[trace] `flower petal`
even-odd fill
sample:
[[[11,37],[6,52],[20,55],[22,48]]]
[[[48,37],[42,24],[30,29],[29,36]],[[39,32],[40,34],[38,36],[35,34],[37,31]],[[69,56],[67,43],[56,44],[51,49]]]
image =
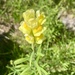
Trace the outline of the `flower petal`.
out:
[[[34,36],[38,36],[43,33],[46,29],[46,27],[44,27],[41,25],[39,25],[39,26],[33,29],[33,32]]]
[[[35,11],[32,9],[28,10],[27,11],[23,13],[23,17],[26,22],[28,22],[29,19],[34,18],[35,18]]]
[[[45,17],[44,12],[40,13],[39,9],[37,12],[36,10],[36,15],[38,23],[42,25],[46,20]]]
[[[21,27],[20,25],[19,30],[25,34],[30,34],[31,33],[31,29],[28,27],[24,21],[21,22]]]
[[[42,33],[40,36],[36,36],[35,39],[37,44],[41,44],[42,43],[44,39],[44,35]]]
[[[25,37],[25,39],[27,42],[31,44],[34,43],[34,37],[29,35]]]
[[[28,26],[32,29],[36,27],[37,27],[38,24],[35,18],[33,18],[28,21]]]

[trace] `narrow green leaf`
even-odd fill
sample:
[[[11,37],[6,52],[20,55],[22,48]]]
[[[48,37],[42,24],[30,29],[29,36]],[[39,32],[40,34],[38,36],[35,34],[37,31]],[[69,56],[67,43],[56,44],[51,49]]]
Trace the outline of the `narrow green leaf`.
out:
[[[27,61],[29,59],[23,58],[19,58],[21,59],[18,59],[14,61],[14,65],[20,64]]]
[[[34,53],[34,51],[33,51],[30,57],[30,66],[31,66]]]
[[[48,75],[48,74],[44,69],[40,67],[41,71],[46,75]]]
[[[15,68],[22,68],[26,66],[27,65],[22,64],[20,65],[15,66]]]
[[[23,71],[22,72],[20,75],[25,75],[25,73],[31,68],[29,67],[28,67]]]
[[[39,75],[42,75],[41,72],[39,65],[38,66],[37,62],[35,62],[35,65],[38,71]]]

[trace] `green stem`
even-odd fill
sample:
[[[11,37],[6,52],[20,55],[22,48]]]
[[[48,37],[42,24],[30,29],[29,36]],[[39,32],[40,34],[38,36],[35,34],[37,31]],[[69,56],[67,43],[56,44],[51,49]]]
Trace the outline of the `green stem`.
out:
[[[40,45],[37,51],[37,57],[36,61],[38,62],[40,58],[41,50],[41,45]]]
[[[32,48],[33,52],[31,53],[30,60],[30,66],[31,66],[34,54],[34,44],[32,44]]]
[[[32,49],[34,53],[34,44],[32,44]]]

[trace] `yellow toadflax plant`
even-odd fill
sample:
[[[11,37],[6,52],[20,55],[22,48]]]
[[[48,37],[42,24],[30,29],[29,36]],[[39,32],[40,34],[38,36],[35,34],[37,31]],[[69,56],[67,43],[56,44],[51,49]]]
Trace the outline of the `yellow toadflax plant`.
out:
[[[44,56],[41,52],[42,48],[41,47],[41,43],[42,43],[44,39],[44,35],[43,34],[46,29],[47,28],[43,26],[44,22],[46,21],[45,16],[43,12],[41,13],[39,10],[35,12],[33,9],[30,9],[25,12],[23,14],[24,21],[21,22],[21,26],[19,28],[20,31],[23,32],[24,36],[25,36],[25,40],[30,44],[32,45],[32,50],[33,50],[30,56],[28,57],[29,56],[23,57],[14,61],[11,60],[10,64],[14,66],[12,68],[13,73],[12,71],[9,75],[13,74],[14,72],[14,75],[17,75],[15,74],[20,75],[44,75],[42,74],[47,75],[49,74],[43,69],[44,68],[40,66],[39,61],[40,57]],[[35,43],[38,44],[40,44],[39,48],[38,46],[36,52],[34,49],[34,45]]]

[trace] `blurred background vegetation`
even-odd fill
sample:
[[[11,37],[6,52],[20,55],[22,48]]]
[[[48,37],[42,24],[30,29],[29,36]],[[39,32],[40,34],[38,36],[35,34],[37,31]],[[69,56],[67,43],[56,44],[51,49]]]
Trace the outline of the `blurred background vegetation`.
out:
[[[45,56],[41,57],[40,62],[41,66],[43,64],[45,64],[44,68],[49,74],[50,75],[75,75],[75,33],[74,26],[75,28],[75,23],[73,24],[70,22],[75,22],[75,0],[0,0],[0,75],[9,75],[7,74],[11,71],[5,67],[8,65],[10,65],[10,60],[14,60],[18,58],[26,56],[26,54],[30,54],[32,52],[30,46],[27,42],[24,41],[24,38],[20,31],[18,29],[20,23],[23,19],[22,17],[22,13],[28,9],[32,9],[44,11],[46,16],[46,21],[44,25],[47,26],[47,29],[44,34],[45,34],[46,38],[42,45],[42,52],[44,55]],[[67,21],[65,20],[67,16],[69,16],[70,15],[74,16],[71,19],[71,21],[69,17]],[[69,23],[64,23],[64,21],[68,22],[69,20]],[[59,13],[62,11],[63,9],[63,13]],[[70,24],[72,26],[69,28]],[[63,21],[62,18],[62,17],[64,17]],[[68,28],[65,27],[68,25]],[[38,48],[39,47],[35,48],[38,49]]]

